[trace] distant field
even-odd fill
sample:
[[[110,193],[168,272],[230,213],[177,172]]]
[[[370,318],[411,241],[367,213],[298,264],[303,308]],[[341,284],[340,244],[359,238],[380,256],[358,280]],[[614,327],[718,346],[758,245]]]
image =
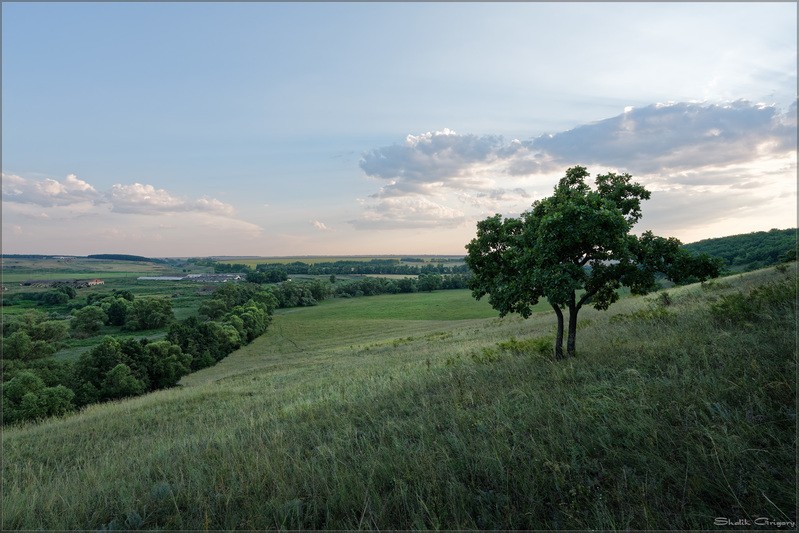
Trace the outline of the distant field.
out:
[[[402,258],[398,256],[298,256],[296,257],[270,257],[258,258],[226,259],[218,261],[219,263],[232,264],[244,264],[253,268],[258,264],[287,264],[295,262],[301,262],[307,264],[313,264],[330,262],[351,261],[392,260],[396,260]],[[462,263],[463,256],[414,256],[427,262],[436,263],[443,259],[458,259]],[[421,264],[417,262],[402,262],[406,264]],[[456,262],[446,264],[457,264]]]
[[[68,260],[56,259],[29,259],[3,258],[2,265],[2,283],[17,283],[31,279],[50,279],[54,280],[75,278],[79,279],[94,278],[115,278],[134,277],[142,275],[151,275],[174,272],[174,269],[166,265],[144,262],[120,261],[81,258]]]

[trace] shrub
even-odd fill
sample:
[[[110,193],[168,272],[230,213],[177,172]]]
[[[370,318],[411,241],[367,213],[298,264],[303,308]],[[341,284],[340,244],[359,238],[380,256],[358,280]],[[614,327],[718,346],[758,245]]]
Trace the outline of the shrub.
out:
[[[63,291],[59,290],[52,290],[46,292],[42,294],[40,299],[40,303],[44,305],[61,305],[67,303],[70,299],[68,294]]]
[[[772,282],[756,287],[747,294],[740,292],[721,296],[717,302],[711,304],[710,309],[711,315],[717,323],[724,325],[732,325],[750,323],[768,319],[776,314],[781,315],[785,313],[796,313],[796,278],[792,277],[776,282]]]
[[[72,390],[62,385],[51,387],[46,387],[43,380],[32,372],[28,371],[23,371],[3,385],[3,410],[2,417],[3,423],[15,422],[29,420],[36,420],[50,416],[60,416],[74,409],[73,401],[75,394]]]
[[[130,306],[126,315],[125,328],[134,331],[155,329],[167,326],[174,318],[171,300],[161,297],[152,297],[146,298],[135,299]]]
[[[139,395],[146,391],[145,384],[134,376],[131,370],[127,365],[120,363],[107,373],[101,387],[100,391],[102,399],[118,399],[126,397]]]

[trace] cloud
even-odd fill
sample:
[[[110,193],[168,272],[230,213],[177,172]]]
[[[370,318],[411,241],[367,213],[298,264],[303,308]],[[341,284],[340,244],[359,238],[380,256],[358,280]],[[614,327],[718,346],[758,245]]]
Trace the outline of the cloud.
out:
[[[316,220],[309,221],[313,227],[320,231],[331,231],[331,227],[330,229],[325,223]]]
[[[47,178],[39,181],[29,180],[16,175],[2,173],[2,193],[3,201],[35,205],[43,207],[61,206],[94,201],[100,197],[99,193],[91,185],[71,174],[61,181]]]
[[[388,181],[374,197],[402,196],[411,193],[426,194],[433,190],[441,188],[488,190],[496,187],[496,178],[506,175],[519,175],[528,169],[540,170],[546,162],[541,158],[536,158],[530,151],[529,147],[517,140],[506,143],[501,136],[491,135],[478,136],[470,134],[462,135],[446,128],[439,131],[407,136],[404,143],[374,149],[364,154],[360,162],[360,167],[366,175]]]
[[[726,104],[679,103],[655,104],[638,109],[627,108],[626,112],[614,117],[557,134],[540,136],[529,144],[533,151],[547,154],[554,163],[567,166],[575,164],[596,164],[625,169],[633,173],[672,173],[713,165],[739,163],[796,149],[796,103],[784,114],[775,107],[740,100]]]
[[[212,198],[202,198],[193,201],[189,201],[173,196],[164,189],[157,189],[151,185],[137,183],[129,185],[115,184],[105,198],[110,205],[112,211],[122,213],[152,214],[157,213],[202,212],[223,215],[232,215],[234,211],[232,206]]]
[[[384,184],[366,200],[362,200],[363,214],[354,224],[358,227],[419,227],[433,223],[455,225],[495,212],[516,213],[527,208],[533,199],[548,195],[567,167],[584,164],[593,174],[610,171],[630,172],[653,191],[665,191],[653,218],[677,226],[670,214],[686,210],[679,198],[690,198],[698,208],[699,198],[711,196],[695,220],[720,220],[746,202],[742,193],[747,193],[751,204],[765,209],[774,198],[773,191],[795,190],[797,126],[796,101],[784,112],[772,106],[740,100],[724,104],[687,102],[655,104],[639,108],[628,106],[617,116],[558,133],[544,135],[528,140],[505,141],[500,135],[459,134],[449,129],[407,136],[403,143],[374,149],[365,153],[359,164],[364,173]]]
[[[386,229],[419,228],[434,229],[440,227],[454,227],[464,224],[467,220],[465,213],[461,211],[436,202],[422,196],[380,198],[377,202],[361,201],[365,208],[360,218],[349,222],[357,229]]]
[[[129,185],[115,184],[105,193],[98,192],[93,186],[71,174],[61,181],[49,178],[41,180],[28,179],[12,174],[2,173],[2,197],[5,204],[26,204],[42,208],[71,208],[69,212],[79,209],[89,211],[93,208],[107,208],[116,213],[150,214],[190,212],[205,213],[231,217],[235,212],[232,206],[213,198],[204,197],[193,200],[187,200],[174,196],[164,189],[157,189],[151,185],[135,183]]]
[[[462,135],[447,128],[438,131],[406,136],[404,143],[377,148],[364,154],[360,162],[360,167],[364,173],[385,183],[378,191],[362,202],[364,210],[360,219],[351,222],[360,229],[375,228],[457,226],[475,218],[463,210],[464,206],[481,213],[504,208],[522,199],[529,205],[531,195],[517,182],[530,172],[540,172],[548,166],[547,157],[531,153],[529,146],[516,139],[507,142],[499,135]]]
[[[198,242],[222,250],[234,245],[242,248],[263,234],[262,228],[255,224],[236,218],[233,207],[215,198],[205,197],[190,199],[179,197],[163,189],[140,183],[113,185],[108,191],[102,192],[72,174],[63,180],[46,179],[42,180],[27,179],[16,175],[3,173],[3,235],[6,244],[17,249],[33,252],[51,247],[54,242],[74,242],[74,235],[82,235],[83,252],[92,253],[92,246],[118,247],[120,243],[150,250],[150,244],[160,241],[169,246],[170,253],[189,253]],[[24,227],[25,240],[20,238]]]
[[[123,213],[175,212],[182,209],[184,202],[172,196],[165,189],[156,189],[151,185],[145,185],[138,183],[130,185],[115,184],[106,196],[106,200],[110,203],[112,211]]]

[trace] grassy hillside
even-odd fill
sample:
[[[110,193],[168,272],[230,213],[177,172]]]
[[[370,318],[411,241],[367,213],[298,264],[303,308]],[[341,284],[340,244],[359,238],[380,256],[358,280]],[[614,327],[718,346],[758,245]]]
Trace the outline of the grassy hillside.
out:
[[[51,529],[142,528],[193,529],[476,529],[713,529],[716,517],[796,521],[795,433],[796,429],[796,277],[793,269],[760,271],[705,284],[671,289],[667,297],[625,298],[606,312],[581,312],[577,359],[557,363],[541,352],[553,330],[553,315],[543,309],[528,320],[496,318],[484,302],[473,302],[466,291],[329,301],[317,307],[286,310],[277,315],[267,334],[214,367],[184,378],[184,387],[90,408],[67,418],[3,431],[3,529]]]

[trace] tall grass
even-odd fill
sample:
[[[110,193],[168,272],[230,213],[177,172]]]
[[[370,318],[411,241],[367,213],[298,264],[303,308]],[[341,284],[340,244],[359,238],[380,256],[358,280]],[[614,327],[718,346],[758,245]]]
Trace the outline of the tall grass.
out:
[[[609,313],[585,311],[578,338],[578,358],[557,363],[541,352],[551,334],[553,316],[543,312],[526,321],[517,318],[419,321],[369,317],[356,308],[348,322],[345,305],[294,310],[277,316],[269,334],[181,387],[114,404],[92,406],[77,415],[3,432],[3,529],[86,529],[107,528],[228,529],[712,529],[716,518],[796,521],[796,343],[796,276],[762,271],[709,284],[669,290],[668,297],[632,298],[618,302]],[[725,321],[724,302],[739,293],[759,300],[755,314]]]

